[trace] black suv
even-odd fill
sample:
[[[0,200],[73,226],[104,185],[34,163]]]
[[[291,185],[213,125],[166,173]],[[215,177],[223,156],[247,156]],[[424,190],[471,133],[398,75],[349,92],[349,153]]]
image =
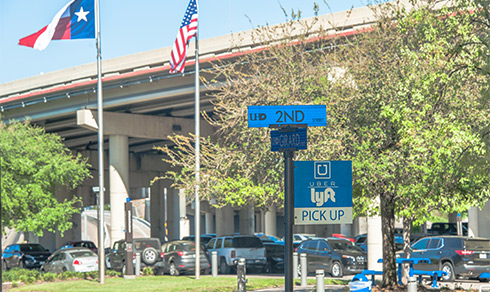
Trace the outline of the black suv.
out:
[[[298,254],[305,253],[307,254],[307,270],[309,273],[313,272],[317,269],[323,269],[334,277],[340,277],[346,274],[356,274],[367,268],[367,256],[366,252],[352,242],[346,239],[336,238],[316,238],[303,241],[297,249]],[[300,265],[298,265],[298,272],[300,272]]]
[[[420,239],[411,246],[411,258],[426,258],[430,259],[430,263],[420,263],[414,266],[418,270],[440,270],[444,271],[448,274],[442,277],[442,280],[449,281],[453,281],[456,277],[475,278],[479,278],[480,274],[485,273],[490,273],[490,240],[485,238],[472,238],[464,236],[433,236]],[[402,256],[402,253],[397,253],[397,256]]]
[[[164,263],[160,240],[157,238],[136,238],[131,241],[133,253],[133,266],[134,266],[137,252],[141,254],[141,267],[152,267],[155,273],[159,275],[163,274]],[[112,249],[107,253],[106,258],[107,256],[106,262],[111,269],[118,271],[121,271],[124,275],[126,271],[126,250],[128,247],[128,243],[124,240],[120,240],[115,242]]]
[[[3,264],[5,269],[9,269],[14,267],[27,268],[39,268],[47,259],[51,253],[41,245],[36,243],[26,243],[24,244],[13,244],[6,247],[2,255],[3,259]]]

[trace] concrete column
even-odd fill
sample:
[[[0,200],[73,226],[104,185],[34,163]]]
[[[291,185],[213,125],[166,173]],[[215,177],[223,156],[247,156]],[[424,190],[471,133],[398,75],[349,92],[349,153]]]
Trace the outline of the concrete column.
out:
[[[353,234],[352,229],[352,225],[354,224],[340,224],[340,233],[343,234],[348,237],[354,237]]]
[[[71,229],[65,231],[62,238],[60,232],[55,232],[55,240],[53,250],[59,247],[67,241],[72,241],[81,240],[82,230],[82,222],[80,213],[75,213],[77,214],[73,214],[70,220],[73,224]],[[66,199],[72,199],[73,192],[76,192],[77,197],[81,197],[81,189],[79,188],[75,190],[70,190],[64,187],[56,187],[54,194],[56,199],[60,202]],[[31,239],[29,242],[33,242]]]
[[[479,237],[479,230],[478,226],[479,214],[479,209],[476,207],[471,207],[468,211],[468,236],[473,237]]]
[[[213,213],[209,212],[205,212],[205,233],[207,234],[211,233],[215,233],[214,224],[214,217]]]
[[[448,215],[448,222],[451,223],[457,223],[457,216],[458,212],[453,212],[449,214]]]
[[[165,220],[166,208],[164,200],[166,189],[163,181],[159,180],[154,182],[150,189],[150,213],[151,233],[151,237],[155,237],[161,239],[162,243],[166,235],[165,232]],[[157,177],[156,173],[153,177]]]
[[[179,191],[174,189],[169,189],[167,192],[167,222],[168,236],[168,240],[173,240],[180,239],[180,224],[179,195]]]
[[[262,233],[264,233],[264,228],[263,224],[264,218],[264,213],[261,209],[258,213],[255,213],[255,232]]]
[[[110,229],[111,239],[111,246],[116,241],[124,238],[125,223],[124,208],[124,202],[128,196],[129,184],[129,162],[128,141],[128,137],[123,135],[109,135],[109,176],[110,194],[111,216],[111,225]]]
[[[308,234],[316,234],[315,225],[305,225],[305,233]]]
[[[383,257],[383,246],[381,223],[381,217],[379,216],[367,217],[367,237],[368,259],[368,269],[373,270],[382,270],[382,264],[377,262],[377,260]]]
[[[240,234],[248,235],[252,235],[253,234],[255,229],[254,214],[255,214],[253,206],[246,206],[239,210]]]
[[[488,222],[490,222],[490,200],[485,203],[485,204],[482,209],[478,212],[478,233],[479,237],[490,238],[490,228],[488,228]]]
[[[227,205],[223,207],[216,209],[216,232],[217,236],[229,234],[233,234],[234,232],[234,212],[232,207]]]
[[[276,231],[277,225],[276,219],[277,213],[277,209],[275,205],[271,205],[265,212],[264,217],[264,233],[268,235],[277,235],[277,229]]]
[[[179,238],[182,239],[182,237],[191,235],[190,234],[190,221],[187,216],[186,196],[185,195],[184,189],[180,189],[179,192],[179,202],[178,200],[179,208],[179,225],[180,229]]]

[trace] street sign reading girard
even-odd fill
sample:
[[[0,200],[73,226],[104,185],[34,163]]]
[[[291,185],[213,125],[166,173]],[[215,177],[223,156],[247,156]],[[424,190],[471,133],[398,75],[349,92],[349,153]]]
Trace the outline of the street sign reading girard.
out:
[[[326,105],[285,105],[279,106],[274,105],[272,106],[248,106],[248,127],[276,127],[297,125],[305,127],[318,126],[326,126]]]
[[[294,161],[294,208],[295,224],[331,224],[352,223],[352,161]]]

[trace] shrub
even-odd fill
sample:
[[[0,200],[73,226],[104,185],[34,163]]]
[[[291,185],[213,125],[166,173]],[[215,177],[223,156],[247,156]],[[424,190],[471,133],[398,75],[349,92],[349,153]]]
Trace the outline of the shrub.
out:
[[[142,273],[145,277],[146,276],[154,275],[154,272],[152,268],[148,267],[144,267]]]
[[[56,277],[56,274],[52,273],[44,273],[42,274],[41,275],[40,280],[48,282],[51,282],[55,281]]]

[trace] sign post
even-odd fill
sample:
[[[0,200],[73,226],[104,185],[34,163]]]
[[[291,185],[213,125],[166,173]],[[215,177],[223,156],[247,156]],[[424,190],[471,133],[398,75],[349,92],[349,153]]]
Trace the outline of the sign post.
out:
[[[294,182],[294,151],[298,150],[307,149],[307,127],[312,126],[326,126],[326,105],[286,105],[284,106],[248,106],[248,127],[259,127],[280,128],[276,131],[271,131],[271,151],[280,151],[284,153],[285,169],[284,183],[285,191],[284,204],[285,218],[285,291],[294,291],[293,272],[293,237],[295,189]]]

